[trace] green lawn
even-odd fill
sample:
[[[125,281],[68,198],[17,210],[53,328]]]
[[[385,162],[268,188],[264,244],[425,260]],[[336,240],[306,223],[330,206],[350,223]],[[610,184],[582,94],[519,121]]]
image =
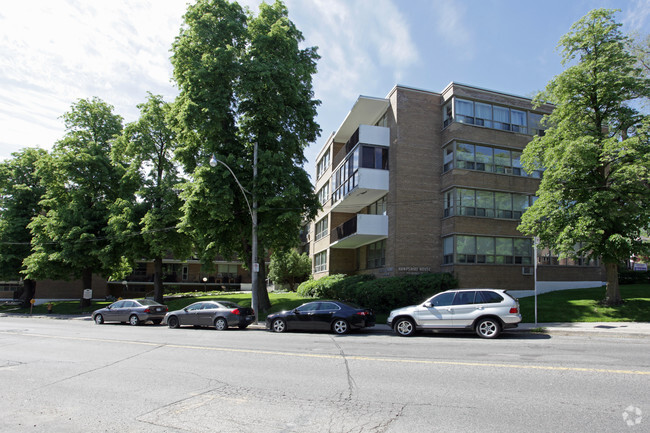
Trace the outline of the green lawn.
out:
[[[168,307],[170,311],[181,309],[194,302],[201,300],[219,299],[232,301],[242,306],[251,306],[251,297],[250,293],[217,293],[181,294],[174,294],[165,298],[165,303]],[[90,313],[111,303],[107,301],[93,301],[90,307],[81,308],[81,304],[79,300],[69,301],[61,301],[53,302],[53,307],[52,312],[55,314],[67,314],[74,315]],[[291,309],[314,299],[301,297],[295,293],[271,293],[269,294],[272,305],[270,312],[274,312]],[[0,312],[30,314],[30,309],[22,309],[16,306],[10,305],[0,305]],[[47,305],[39,305],[33,307],[32,314],[47,314]],[[260,321],[264,321],[266,316],[260,316]]]
[[[650,321],[650,285],[646,284],[621,285],[621,295],[624,301],[622,305],[614,307],[607,307],[601,304],[605,296],[605,288],[577,289],[553,292],[538,296],[538,322],[612,322],[619,321],[646,322]],[[523,321],[529,323],[534,322],[534,296],[519,299]]]

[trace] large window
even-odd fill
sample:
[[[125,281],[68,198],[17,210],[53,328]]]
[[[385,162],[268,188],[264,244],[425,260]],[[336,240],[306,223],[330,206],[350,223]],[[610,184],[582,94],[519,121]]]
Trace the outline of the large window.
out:
[[[443,128],[455,121],[460,123],[471,124],[484,127],[533,135],[543,135],[542,119],[542,115],[528,111],[476,101],[455,98],[443,106]]]
[[[497,192],[462,188],[458,188],[445,192],[444,205],[444,217],[457,215],[464,216],[474,216],[494,218],[516,219],[520,219],[526,209],[534,203],[535,197],[523,194]]]
[[[483,236],[457,235],[448,237],[443,239],[443,262],[446,264],[456,263],[469,264],[505,264],[528,265],[532,264],[532,240],[528,238],[508,238]]]
[[[325,205],[325,204],[329,198],[329,182],[328,182],[319,190],[317,194],[321,205]]]
[[[521,165],[521,158],[522,152],[518,151],[460,142],[456,142],[443,149],[444,154],[443,159],[443,171],[445,172],[455,168],[474,170],[528,177],[541,178],[542,172],[538,170],[528,174]]]
[[[328,147],[328,149],[321,159],[318,161],[317,166],[317,179],[319,179],[329,167],[330,165],[330,150]]]
[[[385,196],[380,199],[374,203],[369,206],[367,210],[369,215],[386,215],[386,196]]]
[[[374,243],[367,246],[367,268],[370,269],[384,267],[385,263],[386,241],[385,239]]]
[[[317,241],[321,239],[327,235],[328,231],[328,216],[325,216],[324,218],[319,221],[315,224],[315,240]]]
[[[327,251],[323,251],[314,255],[314,272],[323,272],[327,270]]]

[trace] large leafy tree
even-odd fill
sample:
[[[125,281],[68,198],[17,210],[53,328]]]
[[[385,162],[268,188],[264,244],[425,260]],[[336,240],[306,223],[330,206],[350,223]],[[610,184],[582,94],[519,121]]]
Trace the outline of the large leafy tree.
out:
[[[540,238],[541,245],[565,255],[582,255],[601,259],[607,270],[606,304],[620,304],[617,265],[632,254],[639,253],[646,247],[639,236],[650,220],[650,145],[646,128],[648,119],[629,104],[649,93],[650,83],[635,65],[635,58],[625,50],[626,39],[613,17],[615,11],[600,9],[591,12],[572,26],[571,31],[560,40],[566,70],[552,80],[537,98],[538,102],[552,101],[556,106],[547,119],[548,128],[544,136],[538,136],[526,147],[522,160],[527,170],[544,168],[544,175],[538,192],[539,200],[523,215],[520,231]]]
[[[26,260],[26,276],[35,279],[63,279],[82,278],[83,289],[92,288],[92,274],[107,276],[119,260],[119,256],[110,252],[107,228],[110,207],[122,193],[120,180],[123,175],[123,169],[113,164],[110,157],[112,143],[122,130],[122,117],[113,113],[113,107],[97,98],[79,100],[73,104],[70,111],[63,115],[66,131],[65,137],[56,143],[49,157],[41,160],[37,172],[46,191],[40,203],[43,210],[29,225],[32,235],[32,253]]]
[[[270,249],[284,250],[296,245],[302,217],[313,217],[318,207],[308,175],[303,168],[305,147],[317,138],[320,131],[314,119],[319,101],[313,100],[312,79],[318,57],[314,48],[301,49],[302,34],[288,18],[288,11],[282,2],[277,1],[272,5],[261,3],[258,17],[244,12],[238,4],[222,0],[200,0],[194,5],[189,7],[181,33],[174,43],[172,61],[180,93],[175,105],[175,120],[183,144],[176,153],[193,180],[184,190],[185,214],[181,227],[195,239],[198,252],[205,262],[211,262],[218,255],[240,257],[250,264],[251,252],[251,221],[248,204],[237,183],[236,178],[258,205],[260,252]],[[269,307],[268,296],[263,288],[258,288],[259,299],[253,301],[263,310]],[[210,167],[207,163],[212,155],[229,166],[235,177],[223,166]],[[254,142],[258,148],[258,174],[253,176]],[[265,280],[264,254],[259,254],[260,282]]]
[[[19,280],[24,270],[23,261],[29,256],[31,247],[31,234],[28,225],[33,218],[40,213],[41,208],[39,203],[44,193],[44,189],[36,172],[36,164],[48,154],[44,149],[28,148],[12,154],[12,158],[0,163],[0,280]],[[23,282],[24,288],[21,299],[26,307],[35,294],[36,284],[35,280],[27,278]]]
[[[118,198],[111,208],[111,216],[109,222],[109,230],[114,240],[112,246],[121,250],[125,257],[131,261],[136,258],[147,257],[154,260],[154,299],[161,303],[163,299],[163,258],[170,253],[176,258],[188,257],[190,250],[189,238],[176,229],[182,215],[179,187],[181,180],[179,168],[173,158],[177,144],[176,135],[167,122],[170,106],[164,102],[161,96],[149,94],[148,100],[138,106],[140,110],[140,119],[125,126],[122,136],[116,142],[112,150],[114,162],[123,164],[127,169],[122,181],[124,191],[133,191],[132,197]]]

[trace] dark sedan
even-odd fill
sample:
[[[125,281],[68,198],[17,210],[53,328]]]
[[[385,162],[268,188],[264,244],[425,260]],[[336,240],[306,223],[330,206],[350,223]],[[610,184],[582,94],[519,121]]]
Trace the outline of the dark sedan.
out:
[[[285,311],[269,315],[266,320],[266,327],[275,332],[283,332],[289,330],[331,330],[338,334],[348,333],[352,329],[357,329],[374,326],[376,321],[374,313],[370,310],[347,303],[336,301],[314,301],[302,305],[290,311]]]
[[[163,320],[170,328],[177,328],[185,325],[201,327],[213,327],[220,331],[235,326],[244,329],[254,322],[255,318],[254,310],[252,308],[242,307],[235,303],[227,301],[200,301],[192,304],[180,310],[169,312]]]
[[[92,313],[92,317],[96,324],[102,324],[105,322],[115,322],[128,323],[132,325],[138,325],[151,320],[154,324],[160,324],[168,311],[168,307],[155,301],[148,299],[127,299],[117,301],[106,307],[97,310]]]

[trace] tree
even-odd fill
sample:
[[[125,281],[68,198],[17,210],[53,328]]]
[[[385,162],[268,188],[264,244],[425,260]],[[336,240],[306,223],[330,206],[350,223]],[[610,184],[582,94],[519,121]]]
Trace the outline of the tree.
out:
[[[173,46],[172,64],[180,92],[175,104],[174,117],[182,144],[176,153],[192,179],[183,192],[185,214],[180,228],[192,236],[204,263],[211,263],[217,255],[238,257],[250,264],[252,223],[247,202],[236,180],[248,191],[258,204],[259,252],[266,249],[285,250],[296,245],[302,218],[313,218],[319,206],[307,174],[303,168],[305,147],[317,138],[320,131],[314,119],[319,101],[314,100],[311,77],[316,72],[316,48],[299,49],[302,35],[289,19],[286,7],[278,1],[272,5],[261,3],[259,16],[246,15],[238,4],[220,0],[200,0],[185,14],[185,25]],[[257,287],[259,298],[252,303],[265,311],[269,305],[266,289]],[[230,166],[234,176],[224,166],[210,167],[207,163],[212,155]],[[258,176],[253,176],[254,142],[259,147]],[[264,281],[264,253],[259,255],[260,281]]]
[[[118,198],[111,208],[111,215],[109,221],[109,231],[113,239],[112,246],[121,250],[122,254],[132,262],[136,258],[147,257],[154,260],[154,300],[163,303],[163,257],[171,252],[176,259],[186,258],[190,252],[189,238],[176,229],[182,215],[182,202],[179,196],[181,179],[178,168],[173,159],[173,155],[178,143],[175,134],[166,121],[171,106],[164,102],[161,96],[149,94],[148,101],[138,106],[141,114],[139,120],[126,126],[123,133],[112,148],[113,161],[125,165],[127,169],[122,180],[122,191],[134,191],[130,197]]]
[[[559,44],[563,49],[563,65],[572,64],[564,72],[554,78],[536,98],[537,103],[549,101],[557,106],[546,119],[548,128],[543,136],[536,136],[524,151],[522,160],[526,170],[545,169],[538,194],[539,198],[524,215],[519,229],[524,233],[540,238],[540,244],[564,255],[600,258],[605,266],[607,274],[606,304],[618,304],[621,300],[618,284],[618,263],[645,249],[640,234],[650,221],[650,148],[647,131],[648,119],[628,104],[648,94],[650,83],[635,66],[635,58],[624,49],[627,39],[619,30],[620,25],[613,20],[613,10],[598,9],[591,12],[572,26],[571,31],[562,38]]]
[[[112,268],[119,263],[120,257],[109,246],[107,227],[110,206],[122,195],[120,180],[124,171],[121,167],[112,164],[110,157],[112,142],[122,132],[122,117],[113,113],[113,107],[97,98],[88,100],[82,99],[73,104],[70,111],[63,115],[67,133],[62,140],[56,143],[49,157],[42,159],[38,165],[37,172],[46,191],[40,203],[43,210],[29,225],[32,235],[32,254],[25,260],[27,277],[35,279],[61,279],[82,278],[84,289],[92,288],[92,273],[107,276]]]
[[[277,252],[272,255],[269,270],[269,279],[276,283],[289,285],[291,291],[296,291],[296,285],[306,280],[311,273],[311,261],[308,255],[304,253],[299,254],[294,248],[285,253],[281,252]]]
[[[36,164],[48,154],[44,149],[28,148],[12,154],[12,159],[0,162],[0,280],[19,280],[25,268],[23,262],[30,253],[31,233],[28,227],[29,222],[42,210],[39,204],[45,189],[40,185],[40,180],[36,172]],[[23,281],[24,288],[20,298],[24,307],[28,306],[30,300],[35,296],[36,281],[28,278]]]

